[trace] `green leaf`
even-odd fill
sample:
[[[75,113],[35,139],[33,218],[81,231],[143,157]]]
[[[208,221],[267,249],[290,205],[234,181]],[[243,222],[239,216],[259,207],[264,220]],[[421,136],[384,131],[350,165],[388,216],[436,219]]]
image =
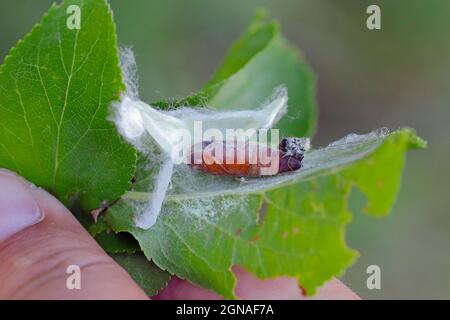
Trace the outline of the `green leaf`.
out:
[[[273,88],[283,84],[288,88],[289,98],[287,115],[277,124],[283,136],[311,136],[315,129],[316,117],[315,88],[315,79],[312,72],[299,51],[290,45],[281,34],[277,22],[267,22],[263,11],[256,15],[253,22],[241,38],[233,45],[210,83],[206,88],[208,95],[208,105],[214,108],[223,109],[231,109],[244,106],[248,108],[257,106],[266,97],[272,92]]]
[[[410,129],[404,129],[388,135],[373,133],[366,135],[351,135],[327,147],[307,153],[304,161],[305,167],[297,172],[272,177],[249,179],[243,182],[230,179],[192,173],[188,176],[182,172],[178,180],[174,179],[172,192],[167,198],[161,215],[155,225],[147,231],[134,227],[133,217],[140,201],[146,201],[150,195],[142,192],[129,192],[107,214],[106,219],[114,230],[131,232],[138,241],[146,256],[161,268],[219,293],[227,298],[234,298],[235,277],[230,270],[232,265],[240,265],[262,278],[285,275],[295,277],[308,294],[313,294],[315,289],[333,276],[339,276],[355,260],[356,252],[347,248],[345,241],[345,225],[352,219],[348,207],[348,199],[353,186],[359,189],[367,196],[367,212],[376,215],[386,214],[393,205],[399,186],[406,151],[413,145],[419,147],[423,145]]]
[[[204,88],[200,93],[177,102],[159,102],[154,104],[161,107],[189,105],[193,106],[206,104],[211,108],[231,110],[239,108],[251,109],[259,106],[271,93],[275,87],[285,84],[289,94],[288,113],[279,123],[280,133],[284,136],[311,136],[315,130],[317,114],[315,96],[315,77],[307,64],[298,49],[291,46],[281,34],[277,22],[267,21],[265,12],[261,11],[241,37],[232,46],[210,82]]]
[[[147,260],[143,254],[133,254],[122,253],[118,254],[113,254],[110,256],[127,271],[133,279],[145,292],[148,296],[152,296],[156,294],[167,285],[170,279],[170,274],[163,271]]]
[[[117,234],[113,232],[109,231],[105,231],[95,235],[95,239],[101,246],[105,251],[112,254],[119,253],[129,253],[142,252],[138,244],[134,238],[130,234],[126,233],[119,233]]]
[[[69,0],[60,5],[54,5],[28,35],[11,50],[0,70],[0,166],[13,170],[40,186],[50,191],[67,205],[72,205],[75,199],[84,210],[96,209],[104,202],[109,202],[121,196],[129,187],[135,168],[135,151],[120,138],[113,124],[107,120],[108,107],[112,101],[117,100],[123,87],[118,59],[115,29],[110,8],[104,0]],[[65,25],[69,16],[66,12],[68,5],[79,5],[81,12],[81,28],[71,30]]]

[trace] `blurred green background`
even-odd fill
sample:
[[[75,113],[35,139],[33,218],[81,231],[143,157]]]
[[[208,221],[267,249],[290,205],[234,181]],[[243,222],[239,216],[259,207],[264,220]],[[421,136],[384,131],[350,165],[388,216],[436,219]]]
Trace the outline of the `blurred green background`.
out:
[[[394,1],[334,0],[189,0],[111,0],[121,45],[132,46],[137,56],[142,100],[150,101],[171,97],[180,98],[196,91],[207,82],[229,46],[247,26],[257,8],[267,8],[271,17],[278,19],[287,38],[300,48],[318,76],[318,101],[320,114],[318,130],[313,142],[316,146],[325,144],[351,132],[364,133],[383,126],[394,129],[403,126],[411,126],[430,143],[427,150],[409,154],[401,191],[391,216],[379,220],[367,216],[360,212],[365,200],[356,192],[352,197],[352,207],[356,213],[348,229],[348,244],[361,252],[361,258],[343,275],[343,281],[364,298],[450,298],[450,142],[448,124],[450,117],[450,0],[398,0]],[[28,32],[50,5],[52,1],[42,0],[0,0],[0,59],[4,57],[12,46]],[[381,7],[382,31],[371,31],[366,28],[366,9],[369,4],[377,4]],[[372,264],[381,266],[381,290],[368,290],[366,286],[366,267]]]

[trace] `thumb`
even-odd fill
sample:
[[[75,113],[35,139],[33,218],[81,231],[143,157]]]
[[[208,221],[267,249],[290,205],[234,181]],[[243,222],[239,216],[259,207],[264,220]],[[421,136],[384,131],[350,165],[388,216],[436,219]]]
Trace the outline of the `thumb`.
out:
[[[125,271],[106,254],[66,208],[55,198],[43,190],[35,187],[13,173],[5,170],[0,170],[0,299],[143,299],[147,297]],[[80,288],[70,290],[66,280],[72,275],[67,273],[68,267],[74,265],[79,266]]]

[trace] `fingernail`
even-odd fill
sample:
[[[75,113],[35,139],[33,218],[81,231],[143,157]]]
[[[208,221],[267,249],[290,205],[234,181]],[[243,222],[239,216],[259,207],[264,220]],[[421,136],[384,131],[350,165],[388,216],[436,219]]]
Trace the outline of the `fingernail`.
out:
[[[8,238],[22,230],[35,224],[41,221],[44,216],[31,192],[31,184],[29,184],[19,176],[7,170],[0,169],[0,242]]]

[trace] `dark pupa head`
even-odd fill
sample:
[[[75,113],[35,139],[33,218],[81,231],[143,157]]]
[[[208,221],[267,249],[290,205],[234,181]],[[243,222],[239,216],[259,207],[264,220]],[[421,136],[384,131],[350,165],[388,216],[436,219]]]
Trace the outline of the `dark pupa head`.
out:
[[[294,171],[300,169],[302,165],[302,161],[304,157],[304,154],[307,148],[307,140],[302,138],[290,137],[282,139],[279,145],[279,150],[281,151],[280,158],[280,166],[279,171],[280,173],[290,171]]]
[[[290,137],[286,138],[283,138],[280,143],[279,146],[279,150],[283,152],[284,156],[288,157],[292,157],[300,161],[302,161],[304,157],[304,154],[306,150],[306,144],[307,140],[302,138]]]

